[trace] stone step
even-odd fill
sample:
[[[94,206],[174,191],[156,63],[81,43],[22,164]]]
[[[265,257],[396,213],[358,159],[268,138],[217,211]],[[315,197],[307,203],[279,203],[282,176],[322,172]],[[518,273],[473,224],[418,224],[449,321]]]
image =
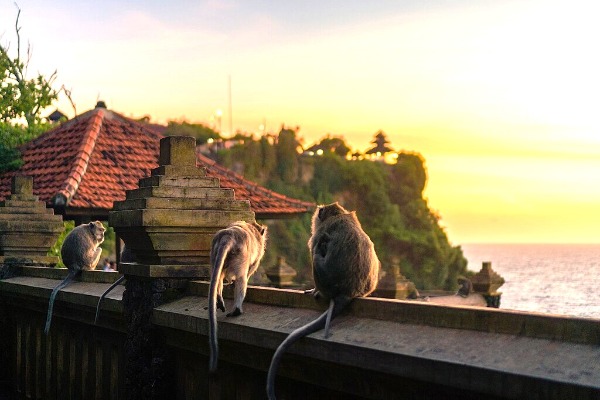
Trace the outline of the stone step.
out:
[[[0,233],[5,234],[12,234],[20,232],[40,232],[41,234],[50,233],[59,233],[63,231],[64,227],[62,221],[60,223],[44,221],[19,220],[19,221],[0,220]]]
[[[0,202],[0,207],[5,207],[24,208],[47,209],[46,206],[43,202],[27,200],[14,200],[8,199]],[[52,211],[52,209],[48,209],[48,210]]]
[[[139,187],[167,186],[172,187],[192,187],[196,188],[209,187],[219,187],[220,183],[218,178],[206,177],[183,177],[175,176],[155,175],[149,177],[143,178],[139,180]]]
[[[43,221],[58,221],[62,226],[62,218],[60,215],[56,215],[44,212],[35,212],[35,210],[25,209],[18,209],[16,212],[14,208],[8,208],[0,208],[0,220],[20,220],[28,221],[32,220]]]
[[[208,210],[178,210],[174,213],[172,209],[140,209],[136,210],[124,210],[109,213],[109,224],[114,227],[137,227],[141,226],[148,227],[201,227],[205,229],[212,226],[215,230],[222,229],[232,222],[240,220],[250,221],[254,221],[254,213],[250,211]]]
[[[114,211],[128,210],[145,209],[204,210],[217,210],[240,211],[250,211],[250,202],[247,200],[225,199],[203,199],[148,197],[150,198],[132,199],[124,201],[115,202],[113,206]]]
[[[234,198],[234,193],[233,189],[219,188],[199,188],[177,187],[157,187],[153,186],[130,190],[126,191],[126,199],[135,199],[155,197],[172,198],[190,198],[197,199],[220,198]]]

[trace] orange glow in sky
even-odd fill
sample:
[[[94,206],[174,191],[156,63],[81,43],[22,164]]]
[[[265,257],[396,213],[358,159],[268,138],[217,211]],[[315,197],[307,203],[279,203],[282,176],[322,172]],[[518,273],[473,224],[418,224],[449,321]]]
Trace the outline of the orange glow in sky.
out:
[[[268,132],[277,132],[282,124],[301,127],[299,133],[308,145],[328,134],[342,135],[354,150],[367,150],[375,132],[382,129],[395,149],[420,152],[425,158],[429,179],[425,194],[431,207],[438,211],[452,243],[501,242],[600,243],[600,118],[600,54],[597,50],[600,26],[596,21],[600,8],[595,1],[487,1],[342,1],[270,2],[221,0],[160,2],[156,1],[50,2],[21,0],[21,35],[33,45],[32,71],[48,73],[58,70],[58,83],[72,89],[78,113],[91,109],[99,98],[107,102],[108,107],[130,117],[149,115],[154,123],[175,119],[209,123],[220,109],[223,133],[239,130],[258,133],[260,125]],[[13,41],[16,10],[12,1],[0,0],[0,41]],[[71,106],[63,99],[58,108],[72,116]],[[230,76],[233,114],[229,114],[228,81]]]

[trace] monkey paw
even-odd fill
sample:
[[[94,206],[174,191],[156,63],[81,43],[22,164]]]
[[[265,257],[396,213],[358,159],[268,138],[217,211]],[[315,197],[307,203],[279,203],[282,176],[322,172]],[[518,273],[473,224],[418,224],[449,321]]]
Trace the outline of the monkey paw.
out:
[[[305,294],[309,294],[313,296],[313,297],[317,299],[321,297],[321,295],[319,291],[315,288],[312,289],[303,291]]]
[[[226,314],[227,317],[231,317],[238,316],[242,314],[242,311],[238,308],[237,307],[231,312]]]
[[[217,300],[217,308],[221,310],[223,312],[227,311],[226,310],[223,298],[222,297],[218,297]]]

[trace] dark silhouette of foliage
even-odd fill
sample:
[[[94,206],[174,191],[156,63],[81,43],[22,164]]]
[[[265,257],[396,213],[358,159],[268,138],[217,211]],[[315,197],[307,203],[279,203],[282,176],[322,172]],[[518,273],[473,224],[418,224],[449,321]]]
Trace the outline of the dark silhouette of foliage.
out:
[[[296,138],[296,134],[295,130],[283,128],[280,132],[275,147],[275,152],[277,161],[276,168],[278,174],[278,178],[283,182],[288,184],[292,184],[296,181],[298,174],[298,170],[299,158],[297,149],[298,149],[300,145]]]
[[[209,127],[202,124],[184,122],[169,121],[166,129],[164,133],[167,136],[191,136],[196,138],[196,142],[198,145],[206,143],[210,139],[220,139],[219,133]]]

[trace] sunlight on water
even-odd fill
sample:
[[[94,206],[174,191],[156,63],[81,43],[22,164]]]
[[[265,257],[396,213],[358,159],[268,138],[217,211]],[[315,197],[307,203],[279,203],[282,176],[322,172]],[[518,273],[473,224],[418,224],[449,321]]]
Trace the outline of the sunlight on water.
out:
[[[600,318],[600,245],[548,245],[536,244],[532,245],[516,244],[469,244],[461,246],[468,261],[468,270],[479,271],[483,261],[491,261],[493,269],[507,281],[499,290],[502,294],[500,308],[594,318]]]

